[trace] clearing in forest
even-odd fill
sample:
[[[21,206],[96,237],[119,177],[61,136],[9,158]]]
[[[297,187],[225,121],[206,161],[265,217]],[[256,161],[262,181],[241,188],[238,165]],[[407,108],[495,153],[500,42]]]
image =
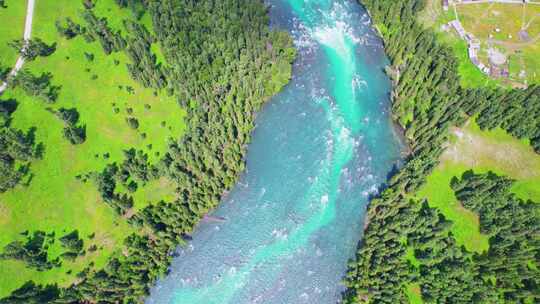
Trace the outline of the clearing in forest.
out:
[[[449,219],[453,221],[452,231],[459,245],[463,245],[470,251],[481,252],[488,249],[488,236],[480,234],[478,216],[473,212],[462,207],[455,197],[454,193],[450,186],[451,179],[455,176],[460,178],[465,171],[473,169],[475,173],[484,173],[490,171],[500,175],[504,175],[516,180],[512,191],[519,197],[525,200],[530,199],[540,203],[540,155],[536,154],[526,141],[516,139],[500,129],[482,131],[472,119],[466,126],[460,129],[456,128],[452,129],[453,137],[446,150],[441,157],[441,162],[431,175],[427,177],[427,182],[420,190],[416,196],[427,198],[431,207],[436,207]]]
[[[36,75],[51,72],[53,85],[61,86],[57,102],[49,104],[27,95],[20,89],[8,89],[0,97],[0,102],[15,101],[17,106],[12,116],[12,126],[25,132],[35,127],[35,142],[43,144],[43,157],[32,162],[27,180],[8,191],[0,194],[0,253],[10,242],[25,240],[21,233],[40,230],[60,237],[77,229],[87,252],[71,261],[63,260],[61,266],[42,271],[26,267],[24,262],[12,260],[0,260],[0,299],[30,279],[38,283],[59,283],[64,286],[76,281],[76,274],[91,264],[101,268],[113,252],[121,250],[123,239],[136,230],[103,201],[93,180],[84,181],[76,176],[101,171],[108,164],[124,160],[124,150],[135,148],[148,154],[151,163],[155,163],[166,149],[169,138],[179,138],[184,130],[184,112],[173,97],[144,88],[131,78],[126,65],[128,59],[124,52],[115,52],[106,56],[99,41],[87,42],[81,35],[69,40],[59,35],[55,23],[69,17],[77,24],[86,25],[80,14],[84,11],[82,0],[36,1],[33,35],[49,44],[58,43],[54,54],[25,63],[25,69]],[[4,66],[13,66],[17,53],[5,44],[22,37],[26,0],[7,0],[7,8],[0,8],[1,24],[10,24],[0,28],[0,57]],[[174,185],[163,177],[140,187],[133,193],[135,210],[164,198],[175,198]],[[63,137],[63,122],[52,113],[61,108],[76,108],[80,116],[79,122],[86,127],[86,142],[74,146]],[[113,30],[125,31],[122,20],[135,18],[129,9],[120,9],[115,0],[99,0],[93,10],[97,17],[105,17]],[[56,241],[48,250],[49,260],[55,259],[62,252],[60,242]],[[150,16],[144,15],[140,21],[151,31]],[[129,117],[137,119],[139,127],[135,129],[125,121]],[[160,50],[158,46],[153,46],[154,51]]]

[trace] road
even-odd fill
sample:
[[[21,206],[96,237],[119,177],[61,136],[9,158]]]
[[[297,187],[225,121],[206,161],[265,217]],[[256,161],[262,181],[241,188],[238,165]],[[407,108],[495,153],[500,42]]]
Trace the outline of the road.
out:
[[[25,21],[25,25],[23,37],[24,40],[27,41],[31,38],[33,18],[35,5],[35,0],[28,0],[26,17]],[[12,76],[16,75],[17,73],[22,67],[24,63],[24,58],[21,56],[19,56],[14,67],[11,71],[9,75]],[[0,95],[7,87],[7,83],[3,82],[0,86]]]

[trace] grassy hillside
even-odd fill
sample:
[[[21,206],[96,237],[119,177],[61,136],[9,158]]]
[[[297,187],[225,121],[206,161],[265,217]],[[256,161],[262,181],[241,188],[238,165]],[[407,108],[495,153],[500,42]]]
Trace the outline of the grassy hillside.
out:
[[[527,79],[531,83],[536,83],[540,82],[540,60],[538,54],[540,54],[540,47],[538,43],[540,36],[540,19],[537,18],[540,13],[540,6],[536,5],[511,5],[499,3],[482,3],[484,4],[463,5],[458,7],[458,13],[461,21],[465,29],[475,35],[482,43],[483,52],[479,55],[486,57],[483,61],[487,63],[487,52],[484,51],[489,47],[496,48],[508,56],[510,77],[517,79],[522,78],[518,75],[524,70],[525,74],[523,80]],[[523,29],[528,33],[529,41],[523,41],[520,37],[519,32]]]
[[[15,49],[11,48],[8,43],[16,39],[21,39],[23,36],[26,11],[26,1],[14,0],[7,0],[6,3],[7,8],[0,8],[0,19],[3,25],[0,28],[0,64],[6,66],[10,66],[14,65],[18,55]]]
[[[421,24],[428,28],[432,29],[436,34],[439,41],[449,46],[453,49],[455,55],[458,60],[458,70],[460,77],[460,82],[461,86],[474,88],[479,87],[493,87],[502,85],[502,83],[488,77],[479,70],[469,59],[467,53],[467,44],[456,35],[442,30],[442,26],[455,19],[455,15],[452,10],[446,11],[442,10],[441,1],[435,0],[426,0],[426,6],[423,11],[419,13],[418,18]]]
[[[96,244],[98,250],[89,252],[72,262],[63,262],[61,267],[46,271],[39,271],[27,268],[23,262],[0,259],[0,297],[5,296],[31,278],[38,283],[60,282],[64,287],[76,280],[75,275],[92,262],[97,267],[104,266],[110,254],[121,249],[123,239],[135,230],[103,202],[93,181],[78,180],[76,176],[102,170],[106,164],[123,159],[123,150],[134,148],[147,152],[152,163],[166,150],[168,138],[178,138],[184,130],[183,118],[185,114],[173,97],[144,88],[130,78],[126,65],[127,58],[123,52],[105,55],[99,42],[87,43],[81,35],[71,40],[60,37],[55,27],[55,21],[69,17],[77,23],[83,24],[80,15],[83,8],[81,1],[60,0],[56,1],[37,1],[34,23],[33,36],[43,39],[47,43],[57,42],[56,52],[49,57],[39,58],[25,65],[34,74],[49,72],[53,75],[52,84],[61,86],[57,103],[50,105],[28,96],[19,89],[5,91],[0,100],[15,99],[18,105],[13,115],[12,126],[25,131],[35,127],[35,141],[44,145],[44,156],[32,163],[27,185],[21,185],[0,195],[0,249],[15,240],[21,239],[20,232],[42,230],[48,233],[53,232],[59,237],[77,228],[87,249]],[[15,54],[5,46],[6,42],[22,36],[23,24],[21,20],[25,1],[7,0],[8,8],[0,10],[0,18],[3,24],[14,25],[0,28],[0,57],[14,58]],[[49,109],[57,110],[62,107],[78,109],[81,124],[86,125],[87,140],[81,145],[72,145],[62,135],[63,124]],[[168,198],[174,198],[174,186],[165,177],[141,187],[133,194],[136,209],[141,209],[149,203]],[[121,10],[113,0],[100,0],[94,10],[97,16],[107,18],[112,29],[123,30],[122,20],[134,17],[128,9]],[[60,247],[57,241],[49,250],[49,258],[53,259],[60,254]],[[136,131],[125,122],[128,116],[137,118],[140,125]],[[150,16],[143,16],[143,23],[150,25]],[[88,60],[85,53],[94,55],[94,60]]]
[[[455,11],[452,5],[447,12],[442,9],[441,1],[435,0],[426,0],[426,7],[418,16],[420,22],[425,26],[433,30],[440,41],[452,47],[459,62],[458,70],[461,77],[461,85],[467,88],[502,86],[507,87],[513,84],[536,83],[540,82],[540,75],[538,71],[540,67],[540,46],[538,42],[540,35],[540,20],[537,16],[540,12],[540,7],[536,5],[529,5],[489,3],[458,5]],[[484,74],[468,59],[467,43],[458,37],[453,29],[444,29],[443,26],[449,22],[456,19],[456,15],[461,22],[466,31],[473,34],[481,43],[479,58],[486,66],[489,62],[487,49],[493,48],[507,56],[510,82],[502,78],[494,79]],[[521,40],[519,33],[523,28],[529,34],[529,41]]]

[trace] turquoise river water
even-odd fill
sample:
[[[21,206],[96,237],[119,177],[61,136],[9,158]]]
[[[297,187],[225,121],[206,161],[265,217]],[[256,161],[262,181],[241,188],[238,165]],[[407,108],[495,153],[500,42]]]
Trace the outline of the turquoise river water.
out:
[[[399,160],[402,147],[394,133],[389,115],[389,101],[390,83],[383,70],[387,62],[381,42],[372,28],[366,11],[353,0],[268,0],[272,26],[290,32],[299,51],[290,84],[267,104],[257,118],[257,125],[247,154],[247,170],[235,187],[223,200],[219,208],[198,226],[187,246],[179,248],[168,275],[152,289],[146,304],[236,304],[259,303],[269,304],[322,303],[337,303],[344,288],[341,283],[349,260],[354,256],[361,235],[367,201],[383,184],[392,168]]]

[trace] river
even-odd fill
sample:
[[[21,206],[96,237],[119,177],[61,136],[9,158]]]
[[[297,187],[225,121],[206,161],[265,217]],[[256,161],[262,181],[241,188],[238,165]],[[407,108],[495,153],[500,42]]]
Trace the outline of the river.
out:
[[[219,304],[275,303],[284,304],[307,303],[337,303],[344,288],[341,282],[349,259],[353,258],[361,236],[366,205],[370,196],[377,192],[400,157],[402,146],[393,130],[389,112],[390,82],[383,70],[387,62],[381,42],[372,28],[366,11],[353,0],[268,0],[272,26],[290,32],[299,51],[290,84],[279,94],[269,101],[258,116],[247,156],[247,171],[215,211],[195,229],[192,241],[178,250],[169,275],[157,283],[146,303]]]

